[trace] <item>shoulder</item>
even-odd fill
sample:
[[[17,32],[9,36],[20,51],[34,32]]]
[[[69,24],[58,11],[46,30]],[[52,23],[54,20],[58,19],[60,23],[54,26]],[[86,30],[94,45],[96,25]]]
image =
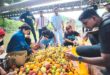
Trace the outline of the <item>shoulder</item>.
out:
[[[77,31],[73,31],[72,34],[77,34],[78,32]]]
[[[75,30],[72,34],[73,34],[77,36],[81,35],[76,31]]]
[[[50,18],[53,19],[57,16],[54,15]]]
[[[18,36],[22,36],[24,34],[19,30],[17,30],[13,35],[13,36],[18,37]]]
[[[70,33],[66,32],[65,31],[64,35],[68,35]]]
[[[100,27],[99,27],[101,32],[104,31],[105,32],[110,31],[110,19],[107,19],[103,20],[103,21]]]
[[[53,35],[53,32],[49,30],[48,29],[48,33],[52,33]]]
[[[25,14],[27,13],[23,13],[23,14],[20,15],[22,16],[27,15]]]

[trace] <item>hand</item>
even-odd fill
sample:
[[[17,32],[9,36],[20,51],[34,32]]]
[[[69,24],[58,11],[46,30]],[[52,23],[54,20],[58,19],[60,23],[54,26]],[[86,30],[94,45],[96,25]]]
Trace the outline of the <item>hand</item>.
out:
[[[4,50],[0,50],[0,55],[4,53]]]
[[[83,35],[83,39],[86,40],[88,39],[88,33],[87,32]]]
[[[50,45],[49,43],[48,48],[52,46]]]
[[[75,45],[77,45],[78,44],[76,40],[74,40],[73,43]]]
[[[65,55],[68,59],[74,60],[78,60],[77,56],[74,55],[70,52],[66,52]]]
[[[30,35],[25,35],[26,38],[30,38]]]

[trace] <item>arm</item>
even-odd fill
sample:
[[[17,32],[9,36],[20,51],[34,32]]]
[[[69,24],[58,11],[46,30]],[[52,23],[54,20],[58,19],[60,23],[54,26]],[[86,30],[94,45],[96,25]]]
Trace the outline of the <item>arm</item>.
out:
[[[100,42],[101,43],[101,49],[100,50],[101,50],[101,56],[100,57],[89,58],[89,57],[82,57],[81,61],[85,62],[90,64],[99,65],[99,66],[110,66],[110,40],[109,39],[110,39],[110,36],[109,33],[110,33],[109,29],[108,28],[110,27],[104,27],[104,29],[103,30],[101,30],[101,32],[100,32],[100,40],[102,40]],[[72,59],[72,60],[78,60],[78,57],[71,54],[70,53],[67,53],[67,57],[69,57],[70,59]],[[107,29],[106,28],[107,28]],[[108,29],[108,30],[107,30]]]
[[[86,32],[83,38],[85,40],[89,39],[88,38],[88,35],[91,34],[97,34],[98,33],[98,29],[97,31],[90,31]]]
[[[3,53],[5,49],[4,46],[4,41],[2,39],[1,43],[0,50],[1,55]]]
[[[1,47],[0,45],[0,53],[1,55],[4,51],[5,49],[3,44]]]
[[[55,31],[57,30],[53,24],[53,22],[51,22],[52,25]]]
[[[64,22],[62,20],[62,28],[64,32]]]
[[[34,18],[33,14],[31,14],[32,16],[32,18],[35,22],[35,16]]]
[[[25,38],[24,36],[20,36],[18,40],[19,41],[22,48],[26,50],[27,50],[27,51],[29,55],[32,51],[30,46],[26,43]]]
[[[21,22],[24,22],[23,19],[20,19]]]
[[[110,59],[109,61],[110,57],[110,54],[106,54],[102,53],[100,57],[95,57],[91,58],[87,57],[81,57],[81,59],[79,60],[79,57],[76,56],[70,53],[66,53],[66,55],[69,59],[78,61],[78,60],[84,62],[90,64],[101,66],[110,66]]]
[[[0,45],[0,50],[5,50],[4,45],[2,45],[1,47]]]
[[[40,42],[43,37],[42,35],[39,39],[38,44],[40,44]]]
[[[90,64],[101,66],[110,66],[110,54],[106,54],[102,53],[101,56],[101,57],[87,58],[89,57],[83,57],[82,61]]]
[[[24,22],[23,18],[24,20],[24,15],[23,13],[20,17],[20,21],[23,22]]]
[[[51,20],[51,24],[53,27],[56,32],[57,30],[54,25],[53,22],[54,22],[54,18],[52,16]]]
[[[36,30],[37,30],[39,22],[39,19],[37,19],[35,20],[36,24],[36,28],[35,26]]]
[[[56,38],[54,34],[54,43],[56,43]]]
[[[47,18],[47,28],[50,22]]]
[[[65,31],[64,38],[64,42],[68,42],[73,43],[72,41],[67,38],[67,35]]]
[[[70,40],[65,38],[65,42],[69,42],[72,43],[74,42]]]
[[[7,75],[6,71],[1,67],[0,68],[0,75]]]
[[[34,20],[34,24],[32,25],[35,25],[35,18],[32,13],[32,19]]]

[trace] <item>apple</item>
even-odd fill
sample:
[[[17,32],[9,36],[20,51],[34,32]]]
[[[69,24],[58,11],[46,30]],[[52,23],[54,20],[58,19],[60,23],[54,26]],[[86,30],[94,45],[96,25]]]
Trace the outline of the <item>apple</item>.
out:
[[[67,65],[63,65],[63,68],[66,70],[64,71],[68,71],[68,66]]]
[[[46,63],[44,66],[45,66],[47,70],[51,67],[50,63]]]
[[[57,71],[55,72],[61,72],[61,69],[59,68],[55,70]]]
[[[51,70],[49,68],[46,72],[47,74],[51,72]]]
[[[55,75],[60,75],[60,72],[56,72]]]
[[[48,75],[45,73],[43,73],[43,75]]]
[[[48,73],[48,75],[53,75],[50,73]]]
[[[36,73],[32,73],[32,75],[36,75]]]
[[[52,69],[56,70],[57,69],[56,66],[52,66]]]
[[[44,67],[41,67],[41,71],[44,73],[46,73],[46,67],[42,66]]]
[[[68,75],[68,74],[61,72],[60,75]]]
[[[51,70],[52,74],[55,74],[55,70],[53,69]]]
[[[32,75],[34,72],[31,70],[30,69],[29,75]]]
[[[24,75],[26,75],[26,73],[21,74]]]
[[[19,75],[22,75],[24,73],[21,71],[20,70]]]
[[[65,69],[62,69],[62,72],[65,72]]]
[[[31,69],[27,68],[26,67],[26,71],[24,72],[29,73],[29,70]]]

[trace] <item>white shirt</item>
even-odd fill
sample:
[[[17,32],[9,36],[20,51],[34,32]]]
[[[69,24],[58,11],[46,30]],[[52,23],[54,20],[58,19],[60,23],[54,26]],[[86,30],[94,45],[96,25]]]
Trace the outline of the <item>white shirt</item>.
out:
[[[49,21],[48,20],[46,17],[39,17],[37,20],[38,25],[37,23],[38,27],[38,29],[41,29],[47,25]]]
[[[61,16],[59,14],[58,16],[54,15],[51,20],[51,21],[56,29],[59,30],[63,29],[62,28],[62,24],[63,20]]]

